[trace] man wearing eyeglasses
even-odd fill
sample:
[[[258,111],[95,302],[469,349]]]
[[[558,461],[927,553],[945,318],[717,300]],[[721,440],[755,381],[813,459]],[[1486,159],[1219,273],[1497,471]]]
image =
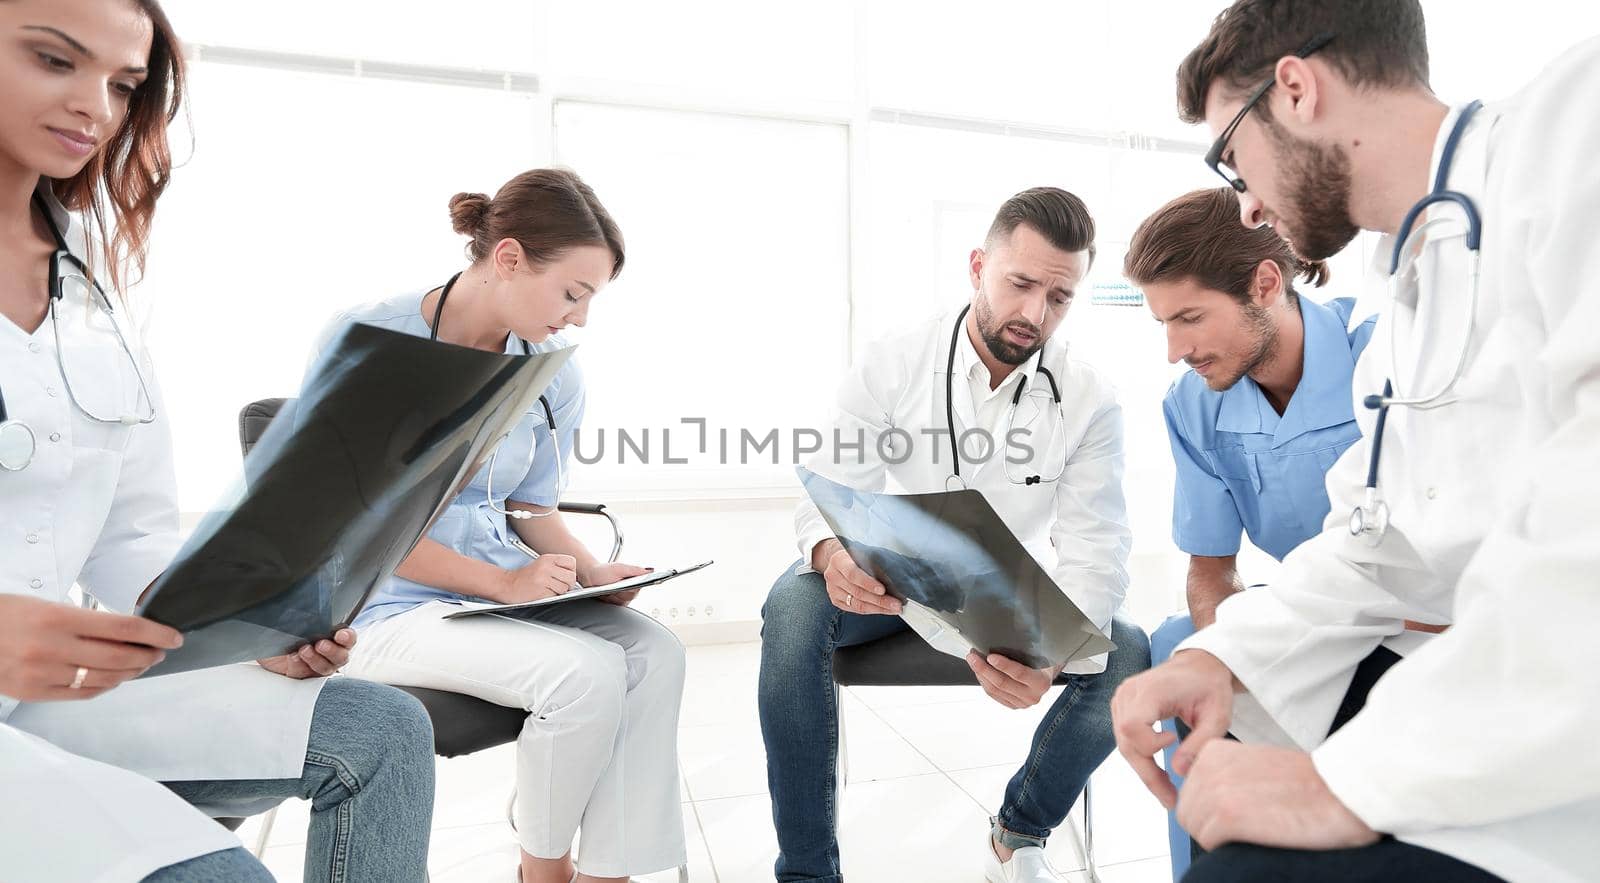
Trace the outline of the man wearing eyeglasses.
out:
[[[1170,661],[1124,683],[1112,703],[1119,750],[1209,854],[1195,863],[1185,881],[1318,880],[1593,881],[1600,857],[1600,755],[1591,749],[1600,726],[1600,614],[1596,439],[1600,432],[1600,287],[1600,172],[1600,115],[1600,39],[1566,51],[1513,100],[1451,107],[1430,92],[1422,12],[1415,0],[1238,0],[1178,69],[1180,115],[1217,133],[1207,161],[1238,193],[1245,225],[1271,224],[1306,261],[1329,258],[1364,228],[1387,234],[1378,252],[1392,291],[1352,380],[1362,436],[1330,470],[1326,486],[1332,510],[1321,532],[1289,554],[1273,586],[1234,595],[1219,606],[1215,623],[1180,645]],[[1151,727],[1174,714],[1192,726],[1173,763],[1186,780],[1180,799],[1152,757],[1174,738]],[[1452,624],[1425,646],[1386,656],[1380,645],[1403,637],[1406,619]],[[1364,697],[1349,688],[1363,665],[1376,683]],[[1245,744],[1219,738],[1231,729]]]

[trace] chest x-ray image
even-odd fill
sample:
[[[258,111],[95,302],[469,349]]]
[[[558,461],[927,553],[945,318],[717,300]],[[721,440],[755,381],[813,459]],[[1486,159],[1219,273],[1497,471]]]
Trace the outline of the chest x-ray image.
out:
[[[977,489],[905,495],[859,491],[800,468],[803,487],[854,561],[906,605],[906,618],[936,649],[963,654],[966,648],[1003,655],[1039,669],[1107,652],[1114,646],[1074,604],[1027,551]],[[930,639],[929,626],[960,638],[957,642]]]

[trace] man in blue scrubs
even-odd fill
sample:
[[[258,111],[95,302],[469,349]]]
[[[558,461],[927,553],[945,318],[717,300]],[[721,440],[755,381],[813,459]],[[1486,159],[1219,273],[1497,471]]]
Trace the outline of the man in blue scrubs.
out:
[[[1375,316],[1347,331],[1354,301],[1340,298],[1322,305],[1299,297],[1290,280],[1298,275],[1320,286],[1328,275],[1324,265],[1302,263],[1272,229],[1239,227],[1237,195],[1229,188],[1192,192],[1169,203],[1143,223],[1132,240],[1124,271],[1142,289],[1153,314],[1166,328],[1169,361],[1184,361],[1194,369],[1174,382],[1162,405],[1177,469],[1173,533],[1176,546],[1191,555],[1187,594],[1194,629],[1209,625],[1221,600],[1242,589],[1234,562],[1244,531],[1255,545],[1278,560],[1320,530],[1329,510],[1323,475],[1358,436],[1350,383],[1355,363],[1371,335]]]
[[[1238,224],[1239,204],[1232,188],[1195,191],[1173,200],[1142,223],[1131,241],[1123,273],[1143,290],[1152,313],[1167,331],[1169,362],[1185,361],[1193,369],[1173,383],[1162,406],[1177,469],[1172,534],[1176,545],[1191,556],[1187,580],[1188,614],[1171,617],[1152,635],[1152,663],[1164,661],[1182,640],[1210,624],[1221,601],[1244,589],[1235,565],[1243,531],[1258,548],[1281,561],[1291,550],[1320,531],[1330,507],[1324,484],[1325,472],[1360,435],[1354,416],[1351,385],[1354,365],[1369,340],[1375,316],[1348,330],[1354,300],[1337,299],[1321,304],[1299,297],[1290,280],[1300,275],[1318,287],[1328,278],[1324,264],[1302,262],[1270,227],[1246,228]],[[1187,837],[1173,825],[1174,872],[1187,865]]]

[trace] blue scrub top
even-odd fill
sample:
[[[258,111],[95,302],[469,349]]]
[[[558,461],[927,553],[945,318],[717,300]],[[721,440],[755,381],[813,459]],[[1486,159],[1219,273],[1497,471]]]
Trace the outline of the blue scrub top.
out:
[[[559,500],[555,461],[543,408],[536,402],[497,449],[498,457],[475,475],[467,488],[448,505],[426,536],[461,554],[510,570],[526,566],[532,559],[508,541],[512,534],[507,517],[490,509],[487,493],[490,464],[494,467],[493,486],[496,504],[503,509],[508,499],[540,506],[555,506]],[[353,308],[335,317],[319,340],[311,364],[330,341],[349,324],[357,322],[426,338],[431,332],[421,313],[423,291]],[[577,430],[582,421],[586,398],[584,381],[576,359],[569,359],[544,391],[555,418],[564,473],[568,468]],[[353,624],[358,630],[430,601],[463,598],[459,594],[396,577],[379,586]],[[530,344],[532,352],[548,352],[568,345],[558,334],[543,342]],[[508,336],[506,354],[522,355],[522,340],[513,334]]]
[[[1299,300],[1304,328],[1304,366],[1301,380],[1281,418],[1254,381],[1246,376],[1227,391],[1213,391],[1192,370],[1173,383],[1162,405],[1177,469],[1172,534],[1177,547],[1192,555],[1219,557],[1235,555],[1240,550],[1242,530],[1256,546],[1281,561],[1296,546],[1320,532],[1330,508],[1324,481],[1327,470],[1361,436],[1353,411],[1352,378],[1355,364],[1371,336],[1376,316],[1347,331],[1354,299],[1337,299],[1321,305],[1304,298]]]

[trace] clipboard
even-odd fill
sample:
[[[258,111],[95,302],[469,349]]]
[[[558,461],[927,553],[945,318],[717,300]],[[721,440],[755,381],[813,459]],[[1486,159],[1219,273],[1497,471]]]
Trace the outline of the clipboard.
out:
[[[904,619],[934,648],[952,655],[964,655],[968,647],[986,655],[995,652],[1039,670],[1114,650],[1114,645],[1067,596],[1025,548],[981,493],[974,489],[907,495],[859,491],[799,467],[798,472],[805,490],[855,563],[885,586],[886,591],[905,605]]]
[[[513,617],[525,612],[533,612],[565,602],[595,598],[660,584],[680,576],[696,572],[709,566],[715,562],[709,560],[686,567],[653,572],[597,587],[578,588],[563,594],[515,604],[474,607],[447,614],[443,619],[458,619],[487,614],[494,614]]]

